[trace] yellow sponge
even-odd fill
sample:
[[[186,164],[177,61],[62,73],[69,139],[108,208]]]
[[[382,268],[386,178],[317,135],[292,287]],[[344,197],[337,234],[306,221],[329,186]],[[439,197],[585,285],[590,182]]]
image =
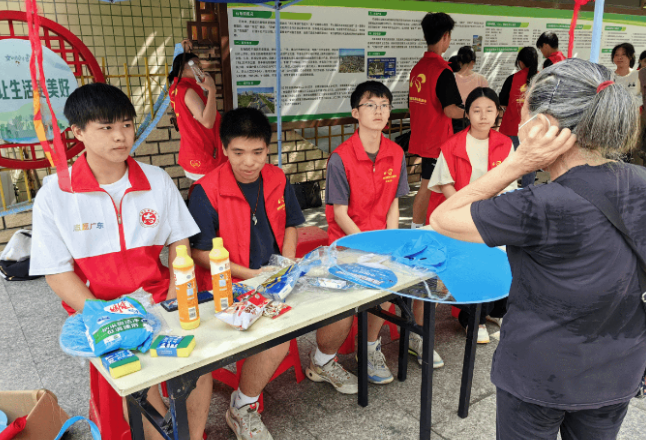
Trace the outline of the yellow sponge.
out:
[[[110,374],[115,379],[135,372],[141,370],[141,365],[138,357],[129,350],[121,350],[104,355],[101,359],[103,366]]]
[[[159,335],[154,341],[150,350],[152,357],[162,356],[175,357],[188,357],[194,349],[196,343],[193,335],[185,336],[165,336]]]

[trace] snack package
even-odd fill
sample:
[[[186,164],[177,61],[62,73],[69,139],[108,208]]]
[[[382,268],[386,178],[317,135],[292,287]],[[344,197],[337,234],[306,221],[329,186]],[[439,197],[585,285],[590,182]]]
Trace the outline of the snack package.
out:
[[[86,300],[81,316],[86,328],[86,335],[89,345],[96,357],[108,352],[119,349],[136,349],[143,353],[147,351],[152,343],[154,330],[154,321],[140,302],[128,296],[111,301],[93,300]]]
[[[217,313],[215,316],[227,324],[239,330],[246,330],[259,318],[263,315],[263,311],[270,300],[257,293],[251,295],[246,299],[236,303],[221,312]]]
[[[289,295],[303,273],[299,265],[297,264],[293,264],[282,269],[278,272],[265,280],[261,285],[257,287],[256,291],[262,295],[272,300],[284,302],[287,296]]]
[[[268,318],[275,319],[280,316],[286,313],[292,309],[292,307],[284,303],[276,301],[271,301],[265,308],[263,312],[263,316]]]
[[[238,282],[232,284],[234,302],[240,301],[242,297],[247,296],[255,292],[255,289],[246,285],[242,283]]]

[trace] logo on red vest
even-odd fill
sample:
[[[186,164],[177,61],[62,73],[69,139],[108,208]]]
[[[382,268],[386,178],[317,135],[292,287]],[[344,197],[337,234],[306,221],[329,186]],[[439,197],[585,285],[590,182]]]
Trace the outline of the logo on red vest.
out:
[[[277,210],[285,209],[285,205],[284,196],[283,196],[279,199],[278,200],[278,205]]]
[[[159,217],[158,213],[154,210],[150,209],[142,209],[139,214],[139,221],[142,227],[156,227],[159,223]]]
[[[199,160],[190,160],[190,165],[194,168],[199,168],[201,165],[201,161]]]
[[[386,180],[386,183],[390,183],[398,178],[398,176],[397,174],[393,174],[393,169],[391,168],[386,171],[385,170],[383,180]]]

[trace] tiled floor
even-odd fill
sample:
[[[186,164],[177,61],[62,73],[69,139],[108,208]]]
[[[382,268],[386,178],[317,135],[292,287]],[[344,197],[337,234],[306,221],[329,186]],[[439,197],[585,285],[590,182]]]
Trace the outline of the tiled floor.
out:
[[[366,409],[357,405],[356,396],[339,395],[330,385],[313,383],[306,379],[300,384],[296,384],[293,373],[287,372],[266,387],[264,421],[276,439],[320,440],[355,439],[414,439],[419,437],[419,426],[421,369],[411,356],[406,381],[380,386],[370,385],[370,404]],[[47,388],[56,394],[62,407],[71,415],[87,415],[89,395],[88,362],[63,354],[58,346],[58,334],[67,315],[43,279],[27,282],[0,282],[0,390],[22,390]],[[469,418],[461,419],[457,416],[458,398],[465,339],[464,332],[455,319],[451,318],[449,308],[441,305],[437,310],[436,347],[447,365],[434,373],[433,403],[433,439],[495,439],[495,388],[488,378],[496,342],[478,346]],[[224,416],[231,392],[227,387],[217,384],[214,389],[207,431],[209,440],[236,438],[225,424]],[[646,422],[646,401],[633,400],[619,437],[623,440],[643,439]],[[382,332],[383,349],[393,374],[397,375],[397,357],[398,343],[390,340],[389,332],[385,328]],[[314,344],[314,334],[308,334],[299,339],[300,354],[304,367]],[[66,435],[67,440],[90,440],[87,426],[78,426]],[[402,226],[410,222],[411,196],[402,200]],[[325,224],[321,209],[306,213],[309,224]],[[351,370],[357,371],[354,355],[340,356],[341,363]],[[491,323],[490,333],[498,330]]]

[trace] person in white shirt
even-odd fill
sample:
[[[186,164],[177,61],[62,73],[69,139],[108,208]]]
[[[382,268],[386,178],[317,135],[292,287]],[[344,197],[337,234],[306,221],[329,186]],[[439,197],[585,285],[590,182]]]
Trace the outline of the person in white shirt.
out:
[[[634,98],[635,105],[638,109],[642,104],[642,95],[639,78],[639,72],[634,68],[636,61],[636,54],[634,46],[629,43],[623,43],[614,47],[612,51],[612,62],[618,67],[615,71],[616,77],[616,82],[626,87]]]
[[[65,177],[65,170],[59,170],[59,175],[48,177],[36,197],[33,210],[33,232],[30,271],[31,275],[45,275],[48,284],[70,314],[83,311],[86,300],[112,300],[141,289],[151,294],[156,303],[176,297],[173,269],[163,266],[158,257],[165,246],[169,246],[169,262],[175,258],[177,245],[189,246],[189,238],[200,231],[168,173],[160,168],[137,162],[129,156],[135,137],[134,122],[136,112],[128,97],[118,88],[102,83],[92,83],[76,89],[67,99],[64,111],[73,135],[85,144],[85,151],[69,169],[69,182]],[[199,378],[187,401],[190,440],[202,439],[208,415],[212,391],[212,376],[209,372]],[[168,411],[156,385],[147,392],[147,402],[162,414]],[[162,440],[161,436],[145,418],[144,431],[147,440]],[[115,417],[115,426],[126,425]],[[106,380],[99,374],[99,381]]]

